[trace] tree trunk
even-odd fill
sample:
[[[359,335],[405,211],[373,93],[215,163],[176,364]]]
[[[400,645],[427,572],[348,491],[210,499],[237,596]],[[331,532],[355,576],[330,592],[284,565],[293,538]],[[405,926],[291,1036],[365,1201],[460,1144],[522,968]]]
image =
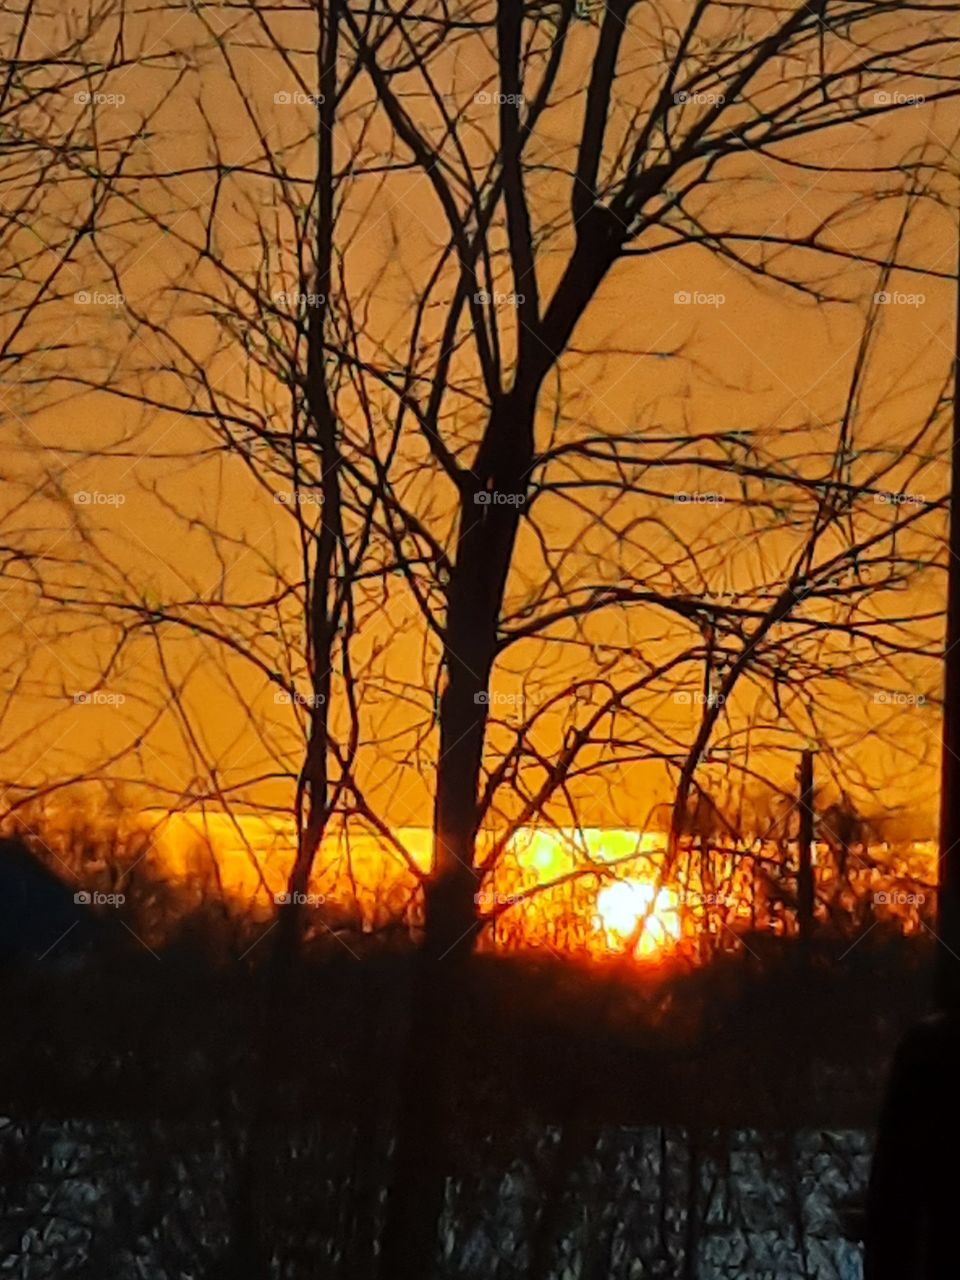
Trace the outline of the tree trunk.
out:
[[[958,258],[957,276],[953,422],[952,439],[947,611],[944,656],[945,661],[942,733],[939,845],[938,942],[938,1003],[954,1012],[960,1010],[960,847],[960,262]]]
[[[393,1174],[381,1253],[382,1280],[430,1280],[436,1264],[438,1227],[443,1208],[455,1090],[454,1025],[466,999],[470,957],[477,932],[475,846],[479,817],[477,804],[486,721],[489,677],[496,655],[500,612],[519,522],[519,502],[497,504],[492,494],[526,495],[531,455],[534,397],[514,394],[500,400],[493,410],[474,469],[480,502],[471,491],[462,495],[457,559],[449,585],[444,660],[446,684],[440,703],[440,734],[434,821],[434,866],[424,892],[424,937],[416,973],[406,1061],[402,1075]]]
[[[815,892],[813,865],[813,847],[815,836],[813,754],[809,749],[801,753],[799,811],[797,899],[798,932],[802,948],[806,951],[809,947],[814,926]]]
[[[291,984],[296,967],[302,923],[302,900],[319,840],[316,831],[309,836],[310,856],[303,854],[303,840],[291,880],[291,901],[280,907],[273,951],[257,997],[256,1026],[252,1047],[254,1056],[247,1105],[240,1108],[240,1123],[246,1130],[241,1147],[232,1211],[231,1241],[225,1273],[226,1280],[270,1280],[271,1228],[263,1208],[263,1187],[269,1184],[272,1149],[270,1109],[285,1058],[284,1047],[290,1042]]]
[[[455,996],[461,991],[465,954],[441,960],[425,951],[419,956],[406,1062],[402,1076],[392,1176],[387,1216],[381,1247],[380,1276],[385,1280],[429,1280],[435,1274],[438,1252],[438,1228],[443,1210],[448,1169],[446,1123],[450,1110],[452,1009]]]

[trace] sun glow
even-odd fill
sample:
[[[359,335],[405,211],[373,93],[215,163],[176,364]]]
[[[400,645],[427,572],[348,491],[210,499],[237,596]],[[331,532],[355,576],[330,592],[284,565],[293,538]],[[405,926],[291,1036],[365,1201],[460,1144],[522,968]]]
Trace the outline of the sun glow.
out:
[[[658,889],[649,881],[627,879],[608,884],[597,894],[597,909],[598,921],[605,933],[611,950],[629,941],[642,921],[643,927],[636,948],[636,955],[652,957],[681,938],[681,927],[679,903],[676,893],[665,887]]]
[[[501,844],[493,832],[480,833],[475,862],[486,869],[475,883],[474,906],[480,923],[475,945],[482,950],[528,950],[602,962],[617,957],[671,963],[701,956],[701,942],[709,938],[728,947],[746,931],[790,932],[791,922],[755,880],[754,848],[715,847],[666,877],[667,843],[662,833],[625,828],[521,827]],[[251,812],[131,810],[116,816],[64,806],[45,810],[42,825],[33,832],[64,866],[95,876],[111,865],[170,886],[157,900],[166,928],[192,911],[224,906],[239,919],[244,913],[268,930],[287,889],[294,862],[297,829],[287,816]],[[434,839],[428,827],[397,827],[388,835],[351,826],[329,832],[318,849],[307,889],[313,899],[304,924],[317,939],[355,933],[420,936],[424,898],[419,885],[433,869]],[[873,900],[880,882],[896,889],[906,880],[929,881],[937,850],[931,842],[912,841],[907,849],[880,843],[870,847],[875,863],[853,889]],[[827,847],[821,845],[814,866],[828,894],[837,876]],[[773,847],[767,856],[775,858],[783,851]],[[922,922],[904,920],[917,931]]]
[[[681,905],[676,891],[669,886],[656,888],[657,867],[664,852],[662,835],[625,829],[551,829],[519,828],[505,848],[495,870],[483,880],[476,897],[479,915],[492,917],[489,938],[496,947],[533,946],[599,957],[622,952],[642,919],[643,925],[633,956],[652,960],[672,950],[682,938]],[[200,889],[204,884],[259,913],[271,911],[276,895],[286,890],[296,839],[289,820],[256,814],[196,813],[150,814],[153,855],[173,879]],[[315,864],[310,886],[329,916],[368,933],[410,915],[416,884],[410,869],[384,839],[368,831],[324,840]],[[433,850],[432,832],[425,828],[397,828],[396,835],[419,872],[429,873]],[[485,855],[481,836],[479,860]]]

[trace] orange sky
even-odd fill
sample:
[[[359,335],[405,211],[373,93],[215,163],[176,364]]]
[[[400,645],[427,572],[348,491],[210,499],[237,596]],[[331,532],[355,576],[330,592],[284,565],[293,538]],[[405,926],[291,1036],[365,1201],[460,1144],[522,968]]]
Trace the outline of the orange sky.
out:
[[[678,431],[755,430],[768,457],[793,458],[811,475],[842,404],[875,271],[819,261],[821,279],[855,303],[818,305],[775,285],[761,285],[697,247],[623,261],[603,286],[540,403],[543,442],[559,420],[562,438],[640,428],[663,440]],[[235,606],[269,596],[278,574],[297,577],[297,547],[289,507],[273,501],[237,459],[202,455],[213,443],[204,425],[172,412],[138,408],[97,391],[18,419],[4,441],[4,469],[27,482],[54,473],[67,503],[44,505],[40,524],[60,529],[59,547],[88,565],[55,570],[58,580],[116,601],[206,600],[193,614],[201,621],[226,616],[237,637],[273,662],[298,638],[295,608],[240,613]],[[29,680],[2,722],[7,778],[44,782],[93,766],[149,725],[145,738],[115,771],[170,792],[243,784],[245,798],[285,804],[302,741],[294,713],[248,665],[185,634],[158,649],[145,634],[110,668],[115,630],[102,614],[83,621],[30,602],[22,588],[6,587],[10,632],[29,635]],[[548,584],[636,579],[670,591],[748,593],[781,577],[796,542],[790,534],[751,536],[751,515],[729,501],[718,508],[678,504],[667,494],[622,497],[604,527],[556,495],[537,500],[536,527],[523,530],[508,593],[510,609],[534,607]],[[255,374],[238,344],[220,339],[182,291],[184,284],[224,290],[210,270],[186,270],[212,187],[198,174],[159,190],[143,180],[136,197],[170,229],[120,225],[120,211],[102,252],[115,256],[126,302],[168,325],[168,341],[133,325],[124,306],[75,304],[76,290],[106,290],[112,282],[88,257],[65,283],[63,305],[44,317],[80,344],[73,368],[101,377],[118,355],[128,375],[168,363],[171,333],[236,405],[280,416],[284,391]],[[388,820],[405,826],[429,821],[437,649],[399,581],[382,600],[370,590],[353,650],[362,679],[363,785]],[[172,92],[170,73],[125,72],[114,86],[128,95],[115,127],[149,103],[160,104],[140,167],[203,164],[212,154],[196,104],[199,93],[225,164],[254,161],[259,147],[248,108],[269,122],[271,148],[287,147],[291,167],[310,165],[311,105],[276,106],[273,94],[293,82],[277,55],[260,47],[237,55],[238,89],[212,54]],[[384,179],[358,178],[345,190],[340,217],[343,286],[357,304],[366,298],[367,348],[397,361],[410,331],[417,283],[437,256],[443,218],[424,178],[403,171]],[[838,677],[818,687],[819,714],[852,787],[882,784],[885,801],[914,808],[929,823],[935,783],[938,668],[928,659],[903,664],[867,691],[844,688],[843,645],[837,644]],[[950,358],[953,297],[948,283],[898,273],[889,287],[923,294],[923,304],[887,307],[857,416],[857,444],[869,458],[903,437],[929,405]],[[863,180],[844,174],[790,177],[751,156],[728,183],[690,205],[714,225],[796,233],[846,201]],[[535,710],[588,670],[592,659],[571,651],[561,628],[549,642],[515,646],[494,676],[502,726],[491,731],[491,763],[512,743],[518,697]],[[925,144],[943,150],[955,133],[955,111],[944,105],[907,111],[838,133],[817,152],[837,165],[884,161]],[[620,764],[572,785],[581,820],[600,826],[641,825],[669,793],[662,764]],[[234,174],[223,192],[213,246],[244,277],[254,281],[264,258],[256,230],[285,225],[270,212],[268,183]],[[563,157],[576,130],[594,35],[577,31],[556,100],[532,146],[533,160]],[[654,661],[691,643],[691,626],[650,608],[593,623],[592,644],[632,646]],[[697,707],[674,701],[674,688],[700,687],[692,666],[652,694],[644,712],[663,730],[659,744],[635,728],[640,745],[680,751],[691,739]],[[918,208],[901,255],[941,271],[953,266],[953,232],[948,213],[931,205]],[[834,230],[838,244],[885,247],[895,229],[895,208],[865,201]],[[437,63],[452,95],[467,99],[490,74],[479,42],[464,41]],[[639,31],[626,50],[612,138],[657,72]],[[435,473],[412,480],[407,493],[441,542],[451,540],[452,489]],[[945,485],[934,430],[924,442],[927,458],[892,472],[888,486],[934,501]],[[567,195],[562,180],[542,171],[531,179],[531,204],[545,236]],[[548,758],[583,705],[568,700],[537,724],[535,748]],[[201,34],[191,19],[160,13],[148,35],[184,53]],[[727,711],[732,727],[773,716],[766,694],[745,689]],[[548,294],[570,239],[561,229],[537,266],[541,289]],[[465,137],[472,166],[490,155],[490,120],[479,114]],[[464,397],[450,397],[465,449],[472,446],[481,417]],[[281,235],[264,293],[289,288],[289,253]],[[681,536],[698,550],[702,569],[667,572]],[[344,107],[343,138],[359,136],[363,89]],[[74,695],[101,683],[125,702],[76,705]],[[942,583],[934,576],[909,599],[913,608],[936,608]],[[925,557],[938,526],[932,519],[900,551]],[[184,714],[159,710],[167,679],[182,689]],[[923,695],[926,704],[876,703],[875,688]],[[76,508],[77,492],[120,493],[124,502]],[[375,115],[365,145],[368,155],[393,144]],[[793,757],[768,755],[757,768],[789,779]],[[718,306],[677,306],[678,291],[723,296]],[[37,525],[37,506],[8,518],[14,530]],[[292,17],[278,32],[299,41],[305,23]],[[85,544],[68,522],[76,515],[92,530]],[[876,607],[902,610],[903,600],[889,592]],[[444,318],[440,310],[424,331],[435,342]],[[465,352],[458,376],[472,379],[476,365]],[[183,391],[161,383],[182,407]]]

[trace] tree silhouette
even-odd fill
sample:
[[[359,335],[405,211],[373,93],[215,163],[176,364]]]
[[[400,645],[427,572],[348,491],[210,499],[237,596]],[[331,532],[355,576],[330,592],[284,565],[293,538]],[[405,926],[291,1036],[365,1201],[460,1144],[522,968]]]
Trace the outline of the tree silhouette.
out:
[[[224,24],[203,6],[183,23],[195,68],[168,102],[196,156],[159,147],[149,172],[116,189],[129,217],[98,253],[119,279],[128,255],[160,243],[173,282],[159,295],[149,280],[124,286],[127,348],[62,369],[65,386],[113,395],[153,419],[205,424],[219,472],[213,509],[196,513],[188,486],[144,484],[217,566],[213,587],[184,573],[155,600],[130,571],[93,591],[95,607],[117,625],[117,652],[154,650],[171,710],[196,769],[189,796],[227,803],[272,780],[293,786],[299,836],[292,887],[302,892],[333,817],[377,832],[422,885],[423,947],[400,1090],[399,1132],[381,1263],[388,1280],[430,1275],[443,1203],[449,1116],[459,1084],[451,1067],[453,1013],[467,988],[467,961],[485,919],[477,899],[516,830],[539,823],[583,827],[588,806],[621,824],[636,767],[663,772],[675,788],[668,870],[698,778],[719,749],[735,760],[759,722],[772,754],[783,737],[824,732],[824,692],[915,689],[935,654],[936,606],[884,607],[936,561],[943,370],[899,406],[868,381],[891,296],[946,278],[922,215],[943,199],[944,150],[895,130],[871,151],[862,130],[900,121],[922,95],[927,116],[949,128],[957,43],[949,7],[874,2],[732,7],[699,0],[654,14],[638,3],[411,3],[374,9],[334,0],[315,9],[251,2],[232,5]],[[870,297],[824,401],[746,418],[727,393],[752,366],[743,311],[724,321],[725,294],[752,286],[763,304],[835,311]],[[214,655],[262,752],[251,770],[224,763],[197,729],[202,707],[176,641],[190,633],[193,654]],[[387,801],[428,771],[435,853],[427,876],[396,835]],[[285,510],[287,540],[237,524],[239,492]],[[695,335],[673,336],[682,314],[710,328],[722,369],[705,369]],[[605,323],[615,290],[624,289],[647,325]],[[596,391],[630,375],[644,390],[626,409]],[[284,695],[284,722],[262,711],[265,691]],[[267,588],[253,592],[240,564],[254,563]],[[202,465],[193,435],[178,462]],[[402,648],[408,669],[397,676],[390,652]],[[145,424],[141,452],[160,456]],[[281,936],[296,939],[295,910]]]

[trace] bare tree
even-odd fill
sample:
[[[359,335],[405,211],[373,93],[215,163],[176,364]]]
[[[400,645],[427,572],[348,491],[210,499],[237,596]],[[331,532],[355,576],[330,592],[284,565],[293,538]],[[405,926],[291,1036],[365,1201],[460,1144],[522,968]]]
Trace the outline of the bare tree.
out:
[[[140,566],[114,561],[94,592],[95,607],[118,628],[110,663],[126,652],[160,670],[169,715],[197,769],[184,794],[225,804],[275,781],[292,789],[299,845],[290,894],[303,894],[333,815],[377,832],[422,887],[423,939],[382,1264],[389,1279],[430,1274],[448,1159],[444,1134],[454,1089],[452,1014],[466,987],[464,966],[483,925],[479,891],[523,826],[634,825],[633,777],[670,779],[674,789],[670,869],[690,797],[713,750],[736,753],[759,721],[773,755],[782,736],[822,732],[822,690],[887,689],[892,665],[921,674],[935,658],[936,607],[885,608],[893,593],[914,587],[936,560],[944,372],[935,363],[871,384],[887,296],[949,277],[922,216],[942,198],[938,145],[884,131],[922,99],[925,117],[948,129],[957,33],[948,6],[864,3],[732,8],[702,0],[655,13],[630,0],[603,5],[422,2],[373,10],[334,0],[318,8],[250,3],[185,16],[182,37],[196,63],[166,102],[192,155],[158,144],[149,173],[117,188],[128,216],[97,251],[124,296],[124,352],[63,365],[64,386],[113,396],[143,417],[122,450],[137,455],[143,498],[183,524],[204,563],[146,589]],[[841,359],[802,396],[759,388],[748,416],[738,399],[759,363],[743,318],[748,305],[816,327],[818,309],[843,335]],[[206,683],[192,684],[201,656],[233,691],[260,758],[214,751],[202,729]],[[434,865],[426,877],[395,834],[397,798],[427,772],[432,778]],[[168,288],[125,274],[128,260],[157,242],[170,268]],[[175,432],[200,422],[212,435],[159,449],[153,423],[158,414]],[[288,533],[241,518],[248,498],[288,522]],[[215,496],[198,505],[182,473],[188,464]],[[294,734],[262,702],[281,693]],[[282,936],[297,937],[295,906]],[[610,398],[627,381],[641,393]]]
[[[139,163],[149,129],[151,103],[137,100],[136,76],[150,68],[167,74],[169,85],[177,83],[177,67],[163,42],[143,40],[142,15],[129,15],[124,0],[106,0],[60,9],[24,0],[5,7],[0,19],[3,70],[0,76],[0,386],[3,499],[0,515],[0,590],[3,606],[3,686],[0,719],[5,767],[4,816],[32,795],[110,769],[126,752],[114,749],[76,769],[76,756],[56,751],[64,729],[44,741],[46,728],[63,718],[64,702],[84,693],[84,663],[77,652],[90,628],[87,611],[68,617],[56,602],[82,576],[87,530],[85,499],[71,476],[77,442],[54,425],[58,411],[70,416],[71,405],[55,405],[50,384],[78,346],[85,345],[108,298],[102,291],[98,239],[112,235],[117,187]]]

